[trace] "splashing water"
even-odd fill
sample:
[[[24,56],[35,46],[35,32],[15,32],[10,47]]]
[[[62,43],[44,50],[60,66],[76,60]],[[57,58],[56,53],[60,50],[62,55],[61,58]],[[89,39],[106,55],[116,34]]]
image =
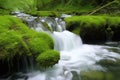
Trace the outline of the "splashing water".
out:
[[[120,58],[120,55],[116,53],[112,52],[110,52],[106,49],[103,48],[108,46],[104,46],[92,45],[82,44],[80,37],[79,37],[76,35],[68,31],[64,31],[62,32],[55,32],[53,33],[53,37],[55,41],[55,48],[56,50],[60,50],[60,60],[58,64],[57,64],[52,68],[44,72],[40,72],[40,71],[36,73],[36,75],[29,78],[28,80],[72,80],[73,75],[72,72],[75,71],[79,76],[80,74],[80,72],[83,71],[91,69],[92,70],[102,70],[104,71],[105,69],[99,65],[98,65],[95,63],[103,59],[107,59],[115,61],[115,58]],[[80,80],[80,78],[78,79]]]
[[[57,18],[53,19],[55,20],[48,18],[43,18],[39,21],[45,22],[47,22],[48,25],[51,26],[54,32],[53,32],[52,36],[54,40],[55,44],[55,50],[59,50],[60,52],[60,58],[59,63],[55,65],[51,68],[50,68],[45,71],[37,71],[30,73],[26,74],[28,75],[28,79],[26,80],[73,80],[73,72],[76,72],[77,75],[80,75],[81,71],[94,70],[98,70],[105,71],[106,69],[101,66],[95,63],[98,62],[101,60],[106,59],[114,61],[116,61],[117,57],[119,60],[120,56],[118,53],[108,51],[106,48],[110,48],[108,46],[92,45],[82,44],[82,41],[80,37],[66,30],[65,29],[65,23],[59,19]],[[42,26],[41,22],[40,22],[36,29],[39,30],[38,28],[40,25],[40,27]],[[78,80],[82,80],[79,76]],[[60,32],[55,32],[57,31],[62,31]]]

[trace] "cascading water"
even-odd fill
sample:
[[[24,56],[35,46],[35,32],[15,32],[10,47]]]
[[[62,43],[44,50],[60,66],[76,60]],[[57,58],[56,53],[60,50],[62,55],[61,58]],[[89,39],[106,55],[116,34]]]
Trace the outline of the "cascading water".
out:
[[[91,70],[99,70],[106,71],[104,70],[106,69],[101,66],[96,64],[96,62],[97,62],[103,59],[107,59],[115,61],[115,58],[120,58],[120,55],[116,53],[112,52],[110,52],[106,49],[103,48],[108,46],[104,46],[92,45],[82,44],[80,37],[79,37],[76,35],[70,32],[65,30],[66,31],[60,32],[53,32],[53,37],[55,41],[55,49],[60,51],[60,55],[61,55],[59,63],[57,64],[52,68],[45,71],[46,72],[41,72],[39,71],[35,73],[35,76],[29,77],[29,79],[27,80],[73,80],[73,72],[77,72],[75,73],[80,76],[80,72],[82,71]],[[82,80],[79,76],[77,80]]]
[[[52,36],[55,42],[55,50],[59,50],[60,52],[60,58],[59,63],[55,65],[51,68],[48,69],[44,71],[36,71],[31,73],[25,74],[29,77],[28,78],[24,80],[73,80],[75,75],[77,75],[77,79],[74,80],[76,80],[82,80],[82,78],[80,76],[81,72],[84,71],[91,70],[95,70],[106,71],[106,68],[105,68],[100,65],[99,65],[95,63],[105,59],[115,61],[120,58],[120,55],[117,53],[111,51],[111,52],[106,48],[112,48],[108,46],[91,45],[83,44],[82,45],[82,41],[80,37],[66,30],[65,29],[65,23],[61,19],[55,18],[40,18],[38,21],[37,26],[36,28],[36,23],[36,22],[32,24],[32,25],[34,24],[35,26],[32,26],[37,30],[43,31],[46,30],[40,27],[45,27],[42,23],[42,22],[46,22],[52,30]],[[34,22],[34,20],[31,21]],[[58,32],[59,31],[61,32]]]
[[[61,51],[65,51],[65,50],[69,51],[74,49],[77,48],[82,45],[82,41],[81,41],[80,37],[66,30],[62,31],[64,32],[53,32],[53,37],[55,41],[55,49]]]

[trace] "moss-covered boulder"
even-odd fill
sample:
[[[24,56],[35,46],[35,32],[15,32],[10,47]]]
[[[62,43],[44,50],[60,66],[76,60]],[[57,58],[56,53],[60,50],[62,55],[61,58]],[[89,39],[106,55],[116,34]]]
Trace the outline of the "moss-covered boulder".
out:
[[[19,19],[17,18],[12,16],[4,15],[5,16],[0,16],[0,64],[2,64],[2,66],[0,68],[0,76],[3,75],[7,74],[5,73],[11,74],[11,73],[19,70],[26,69],[24,65],[31,65],[29,60],[31,56],[32,58],[33,56],[33,61],[35,61],[35,58],[42,53],[46,52],[47,51],[52,50],[54,48],[54,44],[53,40],[47,33],[41,32],[37,32],[31,29],[26,25]],[[6,67],[6,71],[2,71],[5,69]],[[48,57],[47,57],[46,60],[50,58]],[[23,60],[27,61],[25,62],[25,64]],[[54,57],[56,56],[53,53]],[[54,61],[53,61],[54,64],[56,62]],[[52,63],[52,59],[51,62]]]
[[[4,30],[12,30],[16,32],[18,33],[16,34],[23,34],[27,33],[30,29],[24,24],[23,23],[21,20],[15,17],[14,17],[7,15],[3,15],[5,16],[0,16],[0,32],[4,32]]]
[[[36,58],[36,59],[40,67],[41,67],[45,68],[50,67],[56,64],[56,62],[57,64],[60,58],[60,55],[58,51],[50,50],[47,51],[42,53]]]
[[[74,17],[65,18],[65,20],[67,23],[67,29],[81,36],[84,42],[92,42],[93,40],[93,42],[97,41],[101,41],[105,40],[105,29],[104,24],[105,26],[106,21],[103,16],[72,16]]]
[[[47,33],[41,32],[36,32],[32,30],[30,31],[29,31],[25,34],[23,36],[24,41],[26,42],[29,48],[32,53],[33,54],[37,55],[47,50],[53,49],[54,48],[54,44],[53,40]]]
[[[30,53],[27,45],[24,41],[22,37],[23,37],[23,33],[24,34],[30,29],[24,24],[23,24],[21,20],[17,18],[10,16],[0,16],[0,55],[1,55],[0,59],[4,59],[7,60],[12,58],[16,55],[21,55]]]
[[[16,55],[22,55],[26,53],[29,53],[27,46],[23,40],[22,39],[21,35],[17,35],[16,32],[12,31],[7,31],[5,32],[0,34],[0,59],[4,59],[5,61],[5,59],[9,60],[9,59],[14,57]]]
[[[118,40],[119,42],[120,38],[119,39],[120,35],[120,18],[119,16],[115,17],[107,16],[103,15],[105,16],[74,16],[66,18],[65,19],[65,20],[67,24],[67,29],[81,36],[83,40],[83,42],[98,42],[105,41],[110,39],[113,40]]]
[[[24,48],[26,48],[28,52],[26,52],[26,54],[31,53],[31,54],[38,53],[40,54],[41,53],[44,51],[51,49],[55,48],[54,47],[54,43],[52,38],[47,34],[43,32],[37,32],[33,30],[32,30],[25,25],[21,20],[15,17],[9,16],[0,16],[0,34],[1,32],[0,36],[1,34],[0,39],[0,44],[3,45],[4,45],[4,48],[5,46],[6,48],[8,44],[9,45],[9,47],[13,48],[14,49],[10,51],[12,51],[11,54],[14,53],[14,50],[17,50],[15,49],[12,47],[14,43],[15,41],[16,43],[17,44],[17,41],[19,45],[18,45],[14,45],[15,48],[16,46],[18,51],[16,52],[16,54],[21,52],[19,51],[23,51]],[[26,46],[22,49],[17,46],[21,46],[20,45],[22,46]],[[6,50],[6,49],[7,48],[3,49]],[[6,43],[7,45],[6,45],[5,45]],[[19,42],[20,41],[22,42]],[[19,44],[20,43],[22,44]]]

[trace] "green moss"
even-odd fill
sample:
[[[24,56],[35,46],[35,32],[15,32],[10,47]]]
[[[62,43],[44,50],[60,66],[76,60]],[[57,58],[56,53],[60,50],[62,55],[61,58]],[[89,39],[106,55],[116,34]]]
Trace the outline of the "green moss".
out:
[[[12,54],[12,52],[14,57],[16,54],[20,54],[20,53],[24,55],[34,54],[38,53],[36,54],[40,53],[39,54],[43,52],[44,51],[46,51],[54,48],[54,43],[52,38],[47,34],[43,32],[37,32],[33,30],[28,28],[21,20],[15,17],[4,15],[6,16],[0,16],[0,36],[1,34],[0,38],[0,42],[1,46],[0,49],[2,49],[0,53],[1,53],[1,56],[4,56],[3,59],[4,57],[7,58],[7,54],[13,55]],[[14,43],[19,43],[15,45],[14,44]],[[9,50],[8,48],[9,45]],[[9,51],[10,53],[7,52]],[[3,44],[3,48],[2,46]],[[11,53],[10,51],[11,49]],[[2,57],[1,58],[2,60]]]
[[[7,15],[3,15],[5,16],[0,16],[0,28],[8,30],[13,30],[19,33],[19,34],[23,34],[27,32],[29,29],[25,24],[23,24],[21,20],[15,17],[14,17]],[[1,31],[1,30],[0,29],[0,31]]]
[[[7,59],[7,60],[12,58],[16,55],[20,55],[18,56],[25,54],[25,53],[29,53],[28,49],[26,45],[23,41],[21,35],[16,34],[16,32],[14,31],[7,31],[5,32],[0,34],[0,59],[5,59],[3,60]]]
[[[29,44],[31,43],[35,45],[36,44],[36,42],[38,42],[39,43],[40,40],[40,43],[41,43],[41,41],[46,44],[45,45],[47,45],[49,49],[53,49],[54,48],[54,42],[53,42],[53,39],[51,38],[51,36],[48,35],[47,33],[44,32],[37,32],[33,30],[29,30],[26,34],[24,34],[23,38],[24,38],[24,40],[27,42],[27,44]],[[35,41],[35,42],[32,42],[32,41]],[[36,40],[36,39],[38,39]],[[37,40],[39,40],[37,41]],[[32,34],[31,34],[32,33]]]
[[[60,55],[58,51],[51,50],[47,50],[49,51],[44,52],[37,57],[36,59],[38,63],[40,66],[41,67],[45,68],[50,67],[56,64],[56,62],[57,64],[60,58]]]
[[[54,43],[52,38],[46,33],[42,32],[38,32],[29,28],[29,27],[24,24],[21,20],[16,17],[9,16],[7,15],[3,15],[5,16],[0,16],[0,64],[3,64],[1,65],[5,66],[6,72],[4,73],[10,73],[14,72],[18,70],[21,70],[23,67],[24,66],[23,59],[26,59],[26,64],[28,60],[28,65],[29,67],[29,62],[28,58],[29,60],[32,56],[34,61],[39,54],[40,56],[40,54],[53,49],[54,47]],[[53,65],[51,61],[51,64],[47,65],[48,67],[49,65],[51,66]],[[54,64],[55,64],[55,61],[53,60],[52,60]],[[59,59],[54,59],[57,61]],[[57,56],[55,55],[53,54],[53,56]],[[5,68],[3,67],[1,69]]]
[[[111,26],[119,26],[120,24],[120,17],[108,17],[107,20],[108,20],[108,24]]]
[[[38,54],[50,49],[49,46],[43,39],[39,38],[32,38],[34,39],[30,39],[29,44],[28,44],[30,49],[32,52],[33,53],[38,53]]]
[[[105,18],[103,17],[105,16],[75,16],[71,17],[65,18],[66,23],[67,21],[68,26],[67,26],[69,29],[70,25],[71,24],[76,23],[80,25],[81,26],[88,26],[86,27],[96,26],[97,27],[105,24],[106,22]]]
[[[111,38],[111,40],[120,40],[120,32],[119,34],[120,30],[120,18],[119,16],[115,17],[112,17],[107,15],[103,15],[101,16],[76,16],[65,18],[65,20],[67,24],[67,29],[71,31],[76,34],[80,35],[82,38],[84,42],[92,42],[90,41],[95,42],[104,41],[108,39],[107,37],[110,36]]]
[[[28,47],[25,42],[24,43],[22,36],[23,38],[23,34],[27,32],[29,29],[25,24],[23,24],[21,20],[15,17],[10,16],[6,15],[2,16],[0,16],[0,46],[1,44],[0,51],[0,59],[5,59],[3,60],[11,59],[17,55],[25,55],[30,53]]]
[[[91,41],[95,42],[105,40],[105,27],[104,27],[106,23],[106,18],[103,16],[75,16],[71,17],[65,18],[65,20],[67,23],[67,29],[81,36],[84,42],[91,42]]]

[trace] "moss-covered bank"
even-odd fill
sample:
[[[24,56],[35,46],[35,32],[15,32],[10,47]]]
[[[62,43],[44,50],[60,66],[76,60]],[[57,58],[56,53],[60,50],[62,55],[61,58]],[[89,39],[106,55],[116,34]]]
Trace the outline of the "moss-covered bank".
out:
[[[6,15],[4,16],[0,16],[0,64],[2,64],[2,66],[0,68],[0,75],[10,73],[15,71],[18,70],[18,66],[20,71],[22,65],[23,69],[24,69],[23,65],[25,65],[22,60],[24,59],[22,58],[26,58],[26,60],[31,57],[33,57],[35,61],[38,55],[39,56],[39,58],[41,53],[47,55],[48,55],[48,57],[44,57],[47,58],[49,58],[49,55],[53,54],[52,53],[51,51],[51,54],[46,54],[48,53],[45,51],[52,50],[54,47],[54,43],[51,37],[47,34],[43,32],[37,32],[33,30],[28,27],[19,19],[18,18]],[[48,63],[52,63],[53,62],[53,64],[49,64],[49,66],[52,66],[58,62],[54,62],[50,59]],[[59,56],[52,56],[52,58],[55,57],[57,57],[59,60]],[[42,61],[40,61],[40,63],[44,64],[48,64],[46,63],[42,63]],[[5,67],[6,69],[4,72]],[[56,53],[59,54],[59,53],[60,52]],[[44,59],[46,60],[48,59]],[[39,61],[38,62],[39,64]]]
[[[116,41],[120,40],[120,17],[103,16],[102,16],[72,16],[74,17],[65,18],[65,20],[67,24],[67,29],[81,36],[84,42],[95,42],[110,40],[118,40]]]

